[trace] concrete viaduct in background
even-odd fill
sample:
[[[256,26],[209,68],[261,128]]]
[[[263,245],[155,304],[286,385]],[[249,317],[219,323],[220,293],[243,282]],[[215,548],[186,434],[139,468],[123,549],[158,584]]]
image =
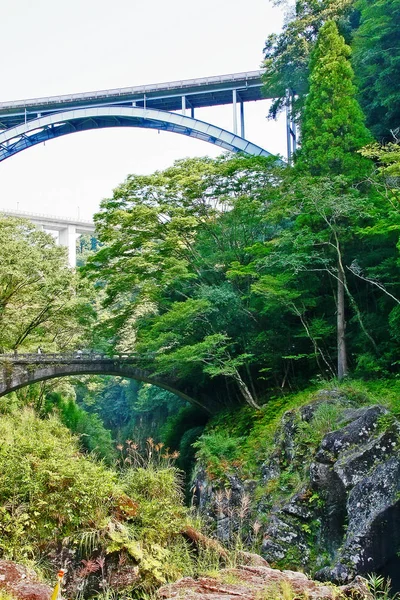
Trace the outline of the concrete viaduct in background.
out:
[[[94,235],[95,227],[93,222],[70,218],[20,211],[5,209],[0,209],[0,214],[12,217],[22,217],[28,219],[39,228],[48,231],[54,231],[58,232],[58,243],[68,249],[68,262],[71,267],[76,267],[76,241],[78,236],[83,234]]]
[[[111,127],[138,127],[175,132],[209,142],[227,150],[254,155],[270,156],[268,151],[245,139],[244,103],[265,99],[261,92],[263,71],[251,71],[242,73],[132,87],[0,103],[0,162],[29,147],[66,134],[93,129]],[[195,118],[195,109],[223,104],[232,104],[233,126],[231,132]],[[289,117],[287,130],[289,158],[295,142],[294,126]],[[240,127],[238,131],[238,116],[240,116]]]

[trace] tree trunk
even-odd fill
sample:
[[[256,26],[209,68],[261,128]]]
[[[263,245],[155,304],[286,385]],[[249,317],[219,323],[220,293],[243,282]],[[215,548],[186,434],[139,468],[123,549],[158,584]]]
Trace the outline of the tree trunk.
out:
[[[260,408],[256,401],[254,399],[251,393],[246,384],[241,377],[239,372],[236,369],[235,372],[234,378],[237,383],[243,397],[248,404],[253,408],[259,410]]]
[[[337,374],[339,381],[348,374],[346,342],[345,335],[345,297],[344,274],[341,262],[339,257],[338,264],[337,295],[337,345],[338,363]]]

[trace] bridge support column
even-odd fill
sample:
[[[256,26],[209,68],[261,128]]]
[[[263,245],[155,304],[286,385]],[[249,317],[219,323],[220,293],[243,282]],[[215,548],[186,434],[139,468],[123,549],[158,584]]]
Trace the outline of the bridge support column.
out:
[[[236,136],[237,133],[237,92],[235,88],[232,92],[233,113],[233,131]]]
[[[242,100],[240,102],[240,117],[241,133],[241,137],[244,138],[245,138],[245,131],[244,112],[244,104]]]
[[[287,140],[287,153],[288,163],[291,163],[293,160],[293,154],[297,148],[297,129],[295,120],[294,115],[293,107],[294,99],[294,94],[293,90],[288,90],[286,96],[286,118]]]
[[[183,95],[182,98],[182,115],[185,116],[186,114],[186,96]]]
[[[194,119],[194,106],[186,96],[182,97],[182,111],[184,108],[186,112],[186,108],[190,109],[191,118]],[[183,103],[184,101],[184,106],[183,107]],[[183,114],[185,114],[184,112]],[[184,100],[183,99],[184,97]]]
[[[71,267],[76,267],[76,227],[73,225],[69,225],[65,228],[60,230],[59,235],[59,244],[68,248],[68,262]]]

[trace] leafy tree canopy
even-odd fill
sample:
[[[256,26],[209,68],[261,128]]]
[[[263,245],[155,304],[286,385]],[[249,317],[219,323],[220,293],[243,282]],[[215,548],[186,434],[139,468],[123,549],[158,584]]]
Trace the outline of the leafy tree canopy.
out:
[[[367,124],[376,138],[380,141],[388,141],[392,140],[391,131],[400,128],[400,47],[399,38],[400,0],[359,0],[356,5],[361,15],[360,27],[355,33],[353,47],[353,62],[357,78],[360,102],[367,118]]]
[[[7,217],[1,217],[0,222],[0,341],[2,351],[13,350],[36,351],[37,346],[42,346],[49,350],[65,350],[83,344],[94,315],[91,302],[92,296],[91,287],[68,267],[64,248],[57,246],[52,236],[38,230],[29,221]]]
[[[211,398],[223,405],[240,399],[255,407],[266,388],[300,385],[317,373],[327,378],[336,373],[336,329],[338,260],[342,266],[350,370],[391,371],[397,333],[396,301],[399,295],[395,276],[398,258],[396,220],[387,196],[373,187],[355,191],[345,176],[312,178],[306,173],[278,168],[269,161],[242,157],[225,158],[214,160],[209,159],[180,161],[166,171],[142,178],[131,176],[104,205],[97,218],[104,245],[88,264],[86,271],[91,278],[100,280],[104,286],[105,302],[100,334],[124,351],[135,351],[145,367],[164,377],[173,377],[184,388]]]

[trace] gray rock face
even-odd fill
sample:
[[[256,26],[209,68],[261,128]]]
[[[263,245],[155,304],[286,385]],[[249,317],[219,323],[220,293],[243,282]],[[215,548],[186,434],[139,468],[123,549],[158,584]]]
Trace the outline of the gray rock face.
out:
[[[256,500],[253,493],[255,482],[244,482],[237,476],[230,476],[227,494],[210,484],[202,471],[198,502],[214,522],[220,539],[228,541],[243,523],[235,517],[246,495],[251,497],[248,521],[262,523],[262,556],[274,566],[303,568],[316,573],[316,579],[328,580],[341,585],[350,582],[355,576],[390,569],[400,573],[400,558],[396,555],[400,548],[400,423],[382,406],[356,407],[337,390],[320,393],[316,402],[286,413],[275,435],[273,448],[260,467],[259,486]],[[318,435],[317,430],[327,431],[330,415],[337,411],[337,430]],[[294,474],[301,478],[301,487],[291,493],[296,484]],[[321,419],[328,419],[321,428]],[[260,487],[266,491],[260,497]]]
[[[346,584],[358,575],[390,569],[400,573],[400,558],[396,555],[400,548],[400,423],[382,406],[357,407],[336,390],[319,395],[316,402],[285,414],[274,438],[274,447],[260,467],[259,485],[266,490],[265,495],[253,497],[254,482],[242,482],[239,477],[231,477],[228,498],[208,484],[204,475],[199,501],[217,525],[219,538],[227,542],[238,524],[233,514],[246,494],[252,496],[249,519],[262,523],[262,555],[271,565],[303,568],[316,572],[317,579]],[[321,416],[338,411],[337,429],[321,435],[319,443],[314,441],[315,430],[321,427]],[[302,486],[290,495],[295,483],[286,483],[294,473],[301,474]]]
[[[378,418],[388,411],[379,406],[374,406],[367,408],[348,412],[353,418],[349,424],[341,429],[327,434],[320,445],[320,449],[317,453],[316,458],[317,462],[330,462],[344,453],[352,447],[357,446],[370,439],[377,427]]]
[[[338,561],[334,567],[323,571],[319,576],[327,577],[333,581],[348,581],[356,574],[364,574],[379,569],[392,559],[400,542],[400,458],[392,456],[389,460],[379,464],[371,471],[371,475],[364,478],[353,487],[348,495],[347,502],[348,527],[343,546],[338,554]]]
[[[252,480],[242,481],[238,476],[232,475],[227,476],[227,483],[224,489],[208,480],[206,472],[203,468],[199,468],[196,474],[194,484],[194,504],[199,510],[205,520],[214,525],[216,534],[218,539],[223,542],[228,542],[235,538],[239,529],[248,521],[251,515],[250,510],[251,497],[254,493],[256,482]]]
[[[269,561],[273,563],[291,554],[305,567],[310,555],[310,548],[317,549],[314,567],[322,557],[331,564],[322,568],[317,572],[316,578],[341,584],[349,582],[357,575],[380,570],[387,563],[392,560],[400,546],[400,455],[399,451],[400,425],[381,405],[358,409],[345,409],[342,415],[344,426],[324,436],[309,467],[308,489],[294,495],[283,506],[276,508],[266,528],[262,554]],[[303,410],[312,422],[312,405]],[[295,457],[296,433],[290,445]],[[317,507],[309,499],[314,497],[318,498]],[[294,419],[286,416],[285,423]],[[293,554],[293,544],[297,550]],[[305,531],[311,535],[304,536]]]

